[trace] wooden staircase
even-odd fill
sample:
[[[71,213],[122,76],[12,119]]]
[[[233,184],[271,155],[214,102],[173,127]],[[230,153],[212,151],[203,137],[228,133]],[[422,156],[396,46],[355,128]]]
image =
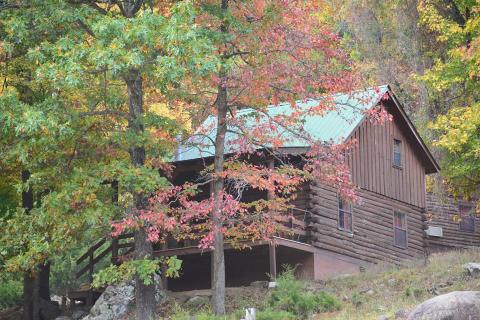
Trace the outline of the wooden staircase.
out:
[[[93,277],[95,270],[95,265],[108,256],[110,256],[111,263],[117,265],[121,263],[122,257],[125,257],[134,252],[133,232],[115,237],[109,238],[105,237],[100,240],[89,248],[87,252],[77,259],[76,264],[80,266],[87,262],[76,274],[77,279],[81,277],[85,274],[88,274],[87,279],[87,283],[78,290],[69,292],[67,296],[73,303],[80,302],[90,307],[96,301],[103,291],[103,289],[96,289],[92,288]],[[110,242],[108,246],[104,249],[106,242]]]

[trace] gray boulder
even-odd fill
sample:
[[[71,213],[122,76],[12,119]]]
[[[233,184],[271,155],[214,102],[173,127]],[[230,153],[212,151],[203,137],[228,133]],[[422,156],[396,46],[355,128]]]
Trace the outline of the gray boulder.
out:
[[[76,310],[72,313],[71,318],[74,320],[80,320],[86,317],[89,313],[88,311],[81,309],[77,309],[79,310]]]
[[[90,314],[83,319],[87,320],[111,320],[118,319],[128,313],[134,306],[135,292],[134,281],[129,281],[116,285],[108,286],[96,302],[90,311]]]
[[[480,320],[480,291],[457,291],[437,296],[424,302],[416,307],[409,315],[408,320]]]
[[[82,320],[116,320],[122,318],[135,308],[135,282],[131,280],[117,285],[108,286],[96,302],[86,317],[82,318]],[[162,301],[166,296],[161,284],[161,280],[159,276],[155,276],[156,292],[155,296],[157,302]]]
[[[464,265],[464,267],[467,271],[470,276],[472,276],[476,277],[480,276],[480,263],[468,263]]]

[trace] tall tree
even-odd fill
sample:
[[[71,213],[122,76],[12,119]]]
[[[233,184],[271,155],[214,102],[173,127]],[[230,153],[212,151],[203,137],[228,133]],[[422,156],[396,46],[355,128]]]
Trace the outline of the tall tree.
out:
[[[178,82],[189,74],[198,74],[215,67],[215,63],[202,57],[211,50],[208,42],[194,21],[196,11],[188,1],[175,4],[162,1],[127,1],[15,1],[2,6],[2,52],[9,61],[16,56],[17,43],[26,44],[21,53],[34,69],[33,76],[36,83],[47,87],[45,100],[33,106],[22,104],[14,92],[4,93],[2,106],[7,111],[2,119],[17,134],[22,132],[22,128],[33,131],[40,140],[44,149],[39,161],[53,161],[49,170],[34,171],[38,182],[46,176],[68,178],[48,185],[52,190],[42,203],[41,212],[46,213],[35,221],[22,222],[22,213],[11,219],[8,224],[11,232],[26,232],[36,227],[35,235],[47,229],[48,239],[37,239],[46,246],[39,248],[33,236],[28,250],[10,260],[11,268],[45,258],[49,254],[65,249],[72,241],[65,241],[65,236],[76,235],[73,230],[86,230],[86,223],[105,225],[111,214],[97,215],[116,205],[101,200],[103,181],[119,180],[124,209],[139,216],[146,205],[147,196],[167,181],[157,173],[163,163],[162,159],[171,149],[170,137],[176,135],[179,127],[170,119],[144,103],[147,97],[148,104],[169,103],[164,94],[177,87]],[[137,319],[151,319],[154,308],[153,281],[143,281],[137,276],[136,283]],[[151,243],[146,240],[145,225],[135,229],[135,254],[138,259],[151,258]],[[6,236],[6,247],[16,245]],[[31,41],[32,34],[41,38],[40,42]],[[32,112],[22,116],[21,107]],[[30,135],[27,143],[39,142]],[[60,150],[60,155],[56,159],[51,155]],[[68,216],[75,211],[77,216]]]
[[[314,1],[308,3],[301,1],[278,2],[272,1],[249,1],[235,2],[227,0],[204,2],[207,10],[205,19],[209,20],[219,27],[217,49],[222,66],[215,81],[217,88],[213,113],[217,116],[216,127],[213,171],[211,176],[213,181],[212,240],[212,305],[216,314],[225,314],[225,287],[224,222],[228,212],[225,205],[225,179],[247,179],[240,174],[250,167],[240,159],[231,161],[230,165],[237,163],[240,167],[226,169],[225,157],[226,135],[228,131],[237,129],[240,136],[237,149],[239,153],[243,153],[242,144],[252,151],[255,145],[279,146],[283,143],[266,134],[260,134],[254,129],[249,132],[236,114],[240,106],[254,107],[262,113],[268,103],[277,103],[281,100],[293,101],[297,98],[307,98],[341,90],[350,90],[352,83],[352,79],[345,54],[340,50],[338,40],[328,27],[319,19],[318,14],[321,10],[320,2]],[[276,119],[272,122],[285,127],[288,122],[294,129],[299,117],[284,115],[285,119]],[[263,173],[261,169],[256,176],[260,182]]]
[[[478,199],[480,182],[480,121],[479,114],[480,84],[479,80],[480,60],[480,4],[475,1],[445,1],[425,0],[419,2],[419,10],[421,14],[421,23],[435,36],[437,41],[445,50],[440,54],[435,55],[435,65],[424,74],[422,79],[428,85],[432,99],[443,114],[438,117],[431,126],[434,138],[434,144],[442,150],[443,174],[450,192],[458,196]],[[480,203],[478,203],[476,212],[480,212]]]
[[[189,87],[197,93],[190,96],[190,111],[208,116],[207,124],[185,141],[188,146],[205,151],[200,155],[213,157],[213,163],[207,167],[201,180],[181,186],[161,188],[153,199],[141,220],[133,216],[115,225],[117,234],[134,225],[151,224],[150,237],[156,241],[168,232],[180,238],[192,238],[200,241],[201,248],[212,248],[212,306],[216,314],[225,314],[225,273],[224,240],[242,246],[241,240],[271,239],[285,214],[291,206],[288,202],[295,197],[294,191],[306,178],[335,186],[344,198],[355,199],[354,189],[350,181],[348,169],[342,160],[350,145],[315,140],[302,128],[305,116],[323,116],[325,112],[336,108],[331,97],[312,103],[309,99],[341,91],[348,92],[353,89],[356,78],[348,55],[341,47],[341,40],[332,30],[321,14],[323,7],[321,1],[246,1],[212,0],[198,2],[201,11],[197,19],[198,23],[208,27],[211,39],[215,41],[218,71],[201,82],[184,81],[183,87]],[[282,154],[281,148],[292,140],[310,147],[306,155],[301,156],[300,165]],[[268,198],[246,203],[241,201],[243,191],[249,188],[270,194]],[[281,101],[290,101],[290,109],[276,114],[269,113],[269,104],[277,104]],[[211,185],[210,198],[199,200],[195,195],[204,185]],[[382,110],[374,113],[376,118],[383,121],[386,115]],[[259,163],[250,162],[255,156],[264,160]],[[305,103],[297,103],[296,99],[304,99]],[[265,165],[276,161],[277,166]],[[363,99],[374,99],[379,97],[371,96]]]

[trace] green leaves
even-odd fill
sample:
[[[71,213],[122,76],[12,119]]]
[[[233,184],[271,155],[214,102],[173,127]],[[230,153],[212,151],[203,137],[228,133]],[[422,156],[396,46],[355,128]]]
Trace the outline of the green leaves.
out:
[[[134,17],[126,18],[118,8],[105,13],[88,5],[71,3],[65,0],[31,0],[29,5],[16,10],[0,10],[0,74],[7,87],[0,90],[0,168],[7,168],[14,176],[27,168],[32,174],[27,184],[18,186],[14,206],[20,206],[19,192],[28,185],[34,192],[37,206],[27,215],[24,210],[10,210],[8,218],[1,222],[6,229],[0,237],[0,251],[6,267],[13,271],[26,270],[54,255],[61,254],[81,241],[110,232],[110,220],[122,218],[132,207],[134,194],[150,194],[170,182],[159,174],[159,169],[170,156],[174,148],[174,137],[185,129],[176,119],[151,109],[151,105],[160,103],[174,105],[178,97],[184,97],[191,93],[179,85],[184,79],[207,76],[219,65],[212,54],[214,47],[205,30],[195,23],[198,11],[191,1],[182,1],[174,5],[158,3],[150,8],[144,5]],[[131,113],[125,79],[133,70],[141,75],[143,85],[142,90],[143,109],[136,116]],[[131,153],[134,148],[145,148],[146,164],[136,167],[131,164]],[[119,204],[112,201],[113,191],[110,184],[113,180],[119,183]],[[148,275],[153,269],[152,265],[139,265],[135,272]],[[172,259],[172,277],[181,262]],[[143,130],[131,130],[133,126]]]
[[[478,193],[478,186],[480,182],[480,119],[479,115],[480,107],[478,103],[480,96],[478,72],[480,64],[480,17],[478,13],[480,9],[478,2],[472,1],[454,1],[448,5],[441,1],[432,0],[420,2],[419,8],[421,23],[435,35],[437,39],[445,48],[432,67],[420,78],[429,86],[432,97],[435,101],[444,101],[445,114],[439,116],[430,126],[436,138],[434,144],[442,150],[442,174],[451,192],[458,196],[471,197]]]
[[[120,266],[112,265],[98,272],[94,276],[93,286],[98,288],[107,285],[117,284],[123,281],[130,280],[136,275],[147,285],[151,284],[153,279],[153,275],[159,270],[161,263],[165,263],[167,267],[165,276],[171,278],[178,277],[182,262],[175,256],[172,257],[152,260],[148,259],[130,260],[122,263]]]

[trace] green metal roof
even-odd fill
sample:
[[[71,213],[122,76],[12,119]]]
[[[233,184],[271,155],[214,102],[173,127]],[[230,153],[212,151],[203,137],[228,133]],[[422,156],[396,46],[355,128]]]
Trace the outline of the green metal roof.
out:
[[[365,111],[377,105],[378,101],[388,90],[388,86],[382,86],[346,94],[336,94],[329,97],[335,105],[334,110],[329,111],[322,116],[316,115],[304,116],[301,120],[303,124],[303,129],[314,139],[320,141],[332,141],[336,143],[340,143],[349,136],[365,117]],[[214,155],[214,146],[210,139],[215,140],[217,120],[215,116],[209,116],[202,125],[201,128],[208,128],[207,137],[199,135],[194,135],[190,138],[184,144],[180,146],[177,152],[176,161],[182,161],[210,157]],[[294,138],[288,130],[284,129],[278,129],[281,131],[274,133],[287,138],[283,148],[296,147],[308,147],[306,141]],[[278,105],[270,106],[267,109],[268,116],[273,117],[283,114],[289,114],[293,111],[290,103],[283,103]],[[243,109],[237,113],[237,117],[244,117],[246,123],[246,127],[253,126],[259,122],[253,120],[252,115],[257,112],[253,109]],[[324,97],[317,100],[296,101],[298,108],[307,108],[316,106]],[[227,133],[225,154],[231,153],[233,149],[227,143],[236,138],[234,133]]]

